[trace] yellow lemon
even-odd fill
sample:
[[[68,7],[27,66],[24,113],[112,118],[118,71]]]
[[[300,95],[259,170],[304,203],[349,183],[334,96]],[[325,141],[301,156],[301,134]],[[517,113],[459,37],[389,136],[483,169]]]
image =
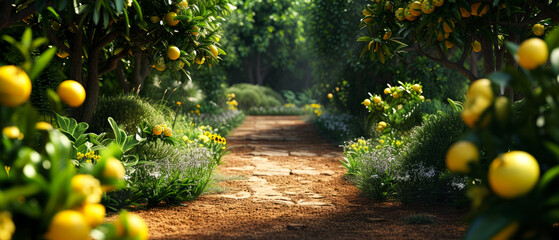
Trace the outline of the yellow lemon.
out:
[[[538,182],[540,174],[539,164],[533,156],[528,153],[521,151],[513,151],[502,154],[492,161],[489,167],[488,178],[489,184],[492,190],[499,196],[508,199],[515,198],[526,194],[532,190]]]
[[[9,107],[13,107],[18,106],[22,104],[28,100],[31,93],[31,82],[28,76],[24,70],[20,68],[13,65],[8,65],[0,67],[0,104]]]
[[[420,92],[421,90],[421,86],[418,84],[414,84],[412,87],[412,89],[416,92]]]
[[[43,121],[39,122],[37,122],[35,128],[39,130],[43,130],[44,131],[49,130],[53,128],[51,124]]]
[[[390,39],[392,32],[388,31],[384,34],[383,39],[386,40]]]
[[[204,63],[205,59],[205,57],[201,56],[203,57],[197,57],[195,58],[195,62],[200,65],[202,65]]]
[[[481,50],[481,45],[479,41],[475,40],[472,44],[473,50],[475,52],[480,52]]]
[[[421,11],[426,14],[434,13],[435,7],[431,1],[429,0],[424,0],[421,5]]]
[[[372,103],[371,102],[369,99],[365,99],[363,102],[363,105],[368,106]]]
[[[407,18],[405,18],[404,9],[402,8],[398,8],[395,12],[395,16],[398,20],[402,21],[403,20]]]
[[[77,209],[80,213],[81,212],[85,219],[88,223],[90,227],[94,227],[102,223],[104,219],[106,212],[104,205],[97,203],[93,203],[95,204],[88,203]]]
[[[539,24],[534,24],[532,30],[533,33],[537,36],[542,36],[544,34],[545,30],[544,26],[543,25],[538,23]]]
[[[328,99],[332,99],[333,98],[333,94],[332,93],[328,93],[327,96]]]
[[[416,17],[421,15],[422,8],[421,7],[421,3],[418,1],[413,1],[409,6],[410,13],[414,16],[416,16]]]
[[[112,158],[107,159],[105,166],[102,173],[102,176],[107,178],[116,179],[123,179],[125,175],[125,169],[122,163],[118,159],[114,158],[110,157]]]
[[[140,217],[136,215],[131,213],[126,213],[126,223],[122,214],[118,218],[114,224],[116,230],[117,236],[121,237],[125,237],[137,239],[142,240],[148,240],[148,229],[146,224],[144,220]]]
[[[165,17],[165,22],[170,26],[174,26],[178,24],[179,22],[179,20],[177,20],[173,19],[177,16],[177,13],[173,12],[168,12]]]
[[[446,156],[445,163],[450,172],[469,173],[470,171],[469,163],[471,162],[478,163],[480,158],[479,155],[479,151],[477,147],[472,143],[468,141],[460,141],[453,144],[447,151]]]
[[[82,105],[85,100],[86,96],[85,90],[81,84],[76,81],[72,80],[68,80],[61,82],[57,89],[57,93],[61,100],[67,104],[72,107],[78,107]]]
[[[172,135],[172,129],[168,127],[165,127],[163,131],[164,136],[169,137],[173,136]]]
[[[87,174],[76,174],[71,180],[71,186],[73,191],[78,194],[84,197],[86,203],[99,203],[101,199],[103,192],[101,188],[99,180],[91,175]]]
[[[53,240],[86,240],[90,239],[89,235],[90,227],[84,216],[80,212],[73,210],[66,210],[59,212],[52,218],[48,231],[45,235],[46,239]]]
[[[169,59],[174,60],[178,59],[179,58],[181,53],[179,48],[175,46],[170,46],[167,51],[167,55]]]
[[[158,23],[161,19],[157,16],[151,16],[150,19],[152,23]]]
[[[15,139],[20,137],[21,133],[18,127],[16,126],[10,126],[3,128],[2,133],[5,136],[11,139]]]
[[[525,69],[532,70],[546,63],[548,59],[548,48],[545,42],[538,38],[530,38],[530,39],[523,41],[518,48],[516,56],[519,65]]]
[[[433,0],[433,4],[437,7],[439,7],[443,5],[444,4],[444,0]]]
[[[374,98],[373,96],[373,101],[376,105],[376,103],[380,103],[382,100],[379,96],[375,96]]]
[[[155,125],[152,131],[154,135],[161,135],[162,133],[164,128],[163,127],[159,125]]]
[[[211,46],[210,44],[209,49],[213,56],[217,58],[218,56],[219,51],[218,50],[216,46],[212,45]]]
[[[384,94],[391,94],[391,92],[390,88],[385,88],[384,90]]]

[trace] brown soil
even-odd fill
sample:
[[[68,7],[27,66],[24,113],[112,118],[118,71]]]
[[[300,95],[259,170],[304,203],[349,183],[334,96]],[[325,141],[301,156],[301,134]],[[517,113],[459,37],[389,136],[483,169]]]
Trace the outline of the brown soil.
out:
[[[271,117],[267,116],[255,117],[251,116],[227,138],[232,152],[224,158],[224,164],[219,166],[216,172],[225,180],[216,184],[223,192],[204,195],[194,201],[185,203],[181,206],[167,206],[146,210],[135,211],[147,221],[150,232],[150,239],[461,239],[467,227],[462,221],[466,211],[442,206],[404,205],[394,201],[380,202],[361,196],[358,189],[344,178],[345,170],[341,165],[342,149],[329,143],[319,136],[314,128],[297,117]],[[408,224],[404,219],[417,214],[424,215],[435,222],[420,224]]]

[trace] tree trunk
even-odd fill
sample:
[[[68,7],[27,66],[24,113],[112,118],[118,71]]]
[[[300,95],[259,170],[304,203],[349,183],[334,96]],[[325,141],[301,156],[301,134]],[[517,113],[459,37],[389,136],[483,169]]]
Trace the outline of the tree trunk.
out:
[[[68,78],[76,81],[80,83],[85,86],[87,84],[83,81],[82,62],[83,36],[83,32],[82,27],[79,27],[76,33],[71,35],[69,43],[70,47],[70,51],[69,55],[70,59],[70,66]]]
[[[86,89],[86,98],[84,103],[82,106],[82,115],[80,121],[88,123],[91,123],[91,121],[95,112],[98,101],[99,95],[99,65],[98,67],[99,59],[99,54],[102,48],[94,47],[89,54],[88,69],[88,73]]]
[[[261,55],[260,53],[256,53],[256,65],[255,69],[256,73],[256,81],[257,85],[262,86],[263,84],[263,76],[261,62]]]
[[[147,77],[151,72],[152,68],[150,67],[150,63],[149,58],[140,53],[138,53],[134,55],[135,60],[134,67],[132,75],[132,89],[136,95],[138,95],[144,82]]]
[[[130,91],[130,87],[126,77],[126,75],[124,71],[124,67],[122,63],[120,61],[117,63],[116,70],[116,77],[122,89],[124,94],[128,94]]]

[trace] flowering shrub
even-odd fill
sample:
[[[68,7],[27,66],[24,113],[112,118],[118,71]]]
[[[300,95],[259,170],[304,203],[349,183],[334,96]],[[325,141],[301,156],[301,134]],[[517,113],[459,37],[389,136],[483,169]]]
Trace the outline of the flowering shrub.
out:
[[[314,103],[310,104],[306,104],[303,108],[303,111],[308,114],[314,114],[318,117],[320,117],[321,116],[323,112],[323,108],[320,104]]]

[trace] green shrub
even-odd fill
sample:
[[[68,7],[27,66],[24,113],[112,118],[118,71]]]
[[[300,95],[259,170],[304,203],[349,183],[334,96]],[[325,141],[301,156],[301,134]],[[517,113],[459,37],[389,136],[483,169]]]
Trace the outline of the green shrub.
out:
[[[279,93],[268,87],[266,87],[248,84],[236,84],[232,86],[226,90],[226,94],[235,93],[235,99],[238,103],[238,108],[242,110],[247,111],[253,107],[275,107],[283,105],[284,101],[282,97]]]
[[[102,97],[100,98],[96,112],[90,125],[90,130],[96,133],[107,132],[111,131],[110,125],[107,121],[108,117],[113,117],[116,122],[120,124],[122,129],[128,133],[135,133],[140,123],[144,121],[157,124],[164,123],[164,119],[163,114],[147,102],[141,99],[140,97],[132,95],[123,95],[125,96],[107,97]]]
[[[458,139],[466,132],[467,126],[463,123],[459,113],[454,111],[449,111],[430,116],[423,125],[412,130],[409,137],[405,139],[399,155],[401,170],[400,178],[401,182],[398,185],[398,195],[403,202],[415,201],[439,203],[444,202],[452,202],[456,196],[451,193],[455,190],[461,190],[462,187],[459,178],[448,176],[445,164],[445,160],[446,152],[450,145]]]

